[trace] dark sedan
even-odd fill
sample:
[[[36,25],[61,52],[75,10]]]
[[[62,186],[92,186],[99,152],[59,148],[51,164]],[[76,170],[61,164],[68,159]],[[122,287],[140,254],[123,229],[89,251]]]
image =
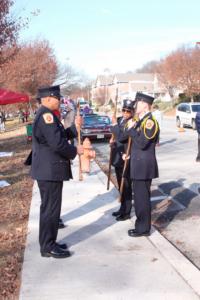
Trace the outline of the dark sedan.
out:
[[[86,137],[88,137],[91,139],[103,139],[110,138],[111,136],[110,128],[111,124],[110,118],[108,116],[104,116],[93,114],[89,115],[85,115],[83,118],[83,123],[81,131],[82,140],[83,139]]]

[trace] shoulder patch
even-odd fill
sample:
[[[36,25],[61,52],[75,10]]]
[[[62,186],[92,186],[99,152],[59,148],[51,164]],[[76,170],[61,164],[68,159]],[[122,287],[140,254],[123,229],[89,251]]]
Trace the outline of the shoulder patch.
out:
[[[53,124],[54,123],[54,119],[52,114],[50,113],[44,113],[43,116],[43,118],[46,124]]]
[[[149,119],[146,121],[145,128],[150,130],[151,129],[153,128],[154,124],[153,120]]]

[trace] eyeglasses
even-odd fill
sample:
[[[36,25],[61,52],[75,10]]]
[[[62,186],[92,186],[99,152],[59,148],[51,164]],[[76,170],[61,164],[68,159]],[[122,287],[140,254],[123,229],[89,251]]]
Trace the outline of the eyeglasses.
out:
[[[131,113],[131,111],[126,109],[122,109],[122,112]]]

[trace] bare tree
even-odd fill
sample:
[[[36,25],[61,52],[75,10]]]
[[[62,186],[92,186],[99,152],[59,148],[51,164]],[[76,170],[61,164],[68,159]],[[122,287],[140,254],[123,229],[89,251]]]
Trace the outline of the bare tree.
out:
[[[160,78],[165,85],[169,92],[173,99],[173,94],[175,89],[177,88],[183,91],[186,95],[190,97],[193,102],[193,96],[200,93],[200,51],[199,47],[193,48],[184,46],[179,48],[175,51],[171,53],[163,60],[160,63],[157,67],[157,71],[159,74]]]
[[[63,94],[66,95],[70,96],[71,98],[84,97],[84,98],[89,100],[90,88],[91,85],[89,80],[87,76],[82,72],[77,70],[70,65],[66,65],[64,66],[60,66],[59,69],[57,82],[61,84]]]
[[[12,15],[11,17],[10,12],[10,10],[14,3],[14,1],[12,0],[1,0],[0,3],[0,67],[9,60],[17,53],[18,47],[16,47],[16,43],[18,38],[19,31],[28,24],[28,18],[23,20],[22,21],[22,17],[16,18]]]
[[[19,90],[27,93],[32,96],[35,96],[38,86],[50,85],[54,82],[57,76],[58,68],[56,58],[54,54],[54,50],[50,46],[48,40],[37,40],[32,42],[23,44],[18,47],[18,51],[16,55],[13,60],[6,63],[0,71],[0,79],[1,85],[7,88],[14,90]]]

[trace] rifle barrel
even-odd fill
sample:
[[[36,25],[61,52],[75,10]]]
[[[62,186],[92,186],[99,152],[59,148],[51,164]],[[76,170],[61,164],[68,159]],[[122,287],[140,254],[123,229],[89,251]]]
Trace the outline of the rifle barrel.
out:
[[[120,191],[119,189],[120,195],[119,202],[122,202],[122,196],[124,188],[125,174],[127,167],[128,163],[128,159],[125,159],[124,165],[123,169],[121,182],[120,187]],[[128,140],[128,144],[126,154],[126,158],[130,155],[131,143],[131,137],[129,137]]]

